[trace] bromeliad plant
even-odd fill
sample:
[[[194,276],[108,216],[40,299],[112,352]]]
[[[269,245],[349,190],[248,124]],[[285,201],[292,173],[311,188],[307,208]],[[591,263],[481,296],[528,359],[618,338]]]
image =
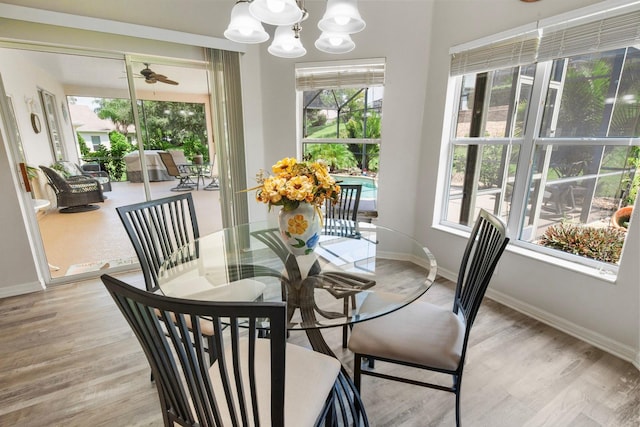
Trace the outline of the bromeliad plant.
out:
[[[338,200],[340,189],[334,178],[330,176],[327,166],[321,162],[298,162],[293,158],[284,158],[272,166],[273,176],[265,176],[262,170],[257,174],[258,187],[252,188],[257,190],[256,195],[256,200],[269,205],[269,210],[273,206],[282,206],[283,210],[288,211],[295,209],[302,203],[308,203],[319,209],[329,198],[334,204]]]

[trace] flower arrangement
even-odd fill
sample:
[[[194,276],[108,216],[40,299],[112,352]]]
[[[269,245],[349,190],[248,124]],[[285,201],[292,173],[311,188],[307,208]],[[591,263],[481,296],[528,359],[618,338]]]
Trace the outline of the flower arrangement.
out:
[[[329,198],[334,204],[338,200],[340,189],[334,178],[330,176],[327,166],[320,162],[298,162],[293,158],[284,158],[272,166],[273,176],[264,177],[264,172],[260,171],[257,176],[257,180],[260,185],[257,188],[256,197],[257,201],[273,206],[282,206],[283,210],[288,211],[295,209],[303,202],[311,204],[318,210]]]

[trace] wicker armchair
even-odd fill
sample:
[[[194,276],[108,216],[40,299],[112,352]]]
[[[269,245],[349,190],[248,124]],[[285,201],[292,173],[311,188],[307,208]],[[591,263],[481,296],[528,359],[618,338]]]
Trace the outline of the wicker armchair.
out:
[[[41,165],[40,168],[46,176],[49,184],[56,194],[57,205],[61,213],[69,213],[82,212],[99,209],[99,206],[90,204],[97,202],[104,202],[105,198],[100,183],[94,179],[84,176],[72,176],[65,178],[58,172],[50,168]]]
[[[93,178],[98,181],[101,185],[103,192],[108,192],[112,190],[111,185],[110,178],[108,173],[99,169],[99,165],[97,170],[93,170],[92,165],[88,164],[80,166],[73,162],[69,161],[58,161],[57,164],[66,171],[66,175],[70,177],[81,176],[85,176]]]

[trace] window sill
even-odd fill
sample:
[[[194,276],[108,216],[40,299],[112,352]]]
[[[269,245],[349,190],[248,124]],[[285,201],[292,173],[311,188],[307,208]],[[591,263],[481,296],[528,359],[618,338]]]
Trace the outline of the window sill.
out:
[[[511,240],[506,249],[507,252],[513,253],[558,267],[601,280],[608,283],[614,284],[617,279],[617,270],[615,267],[601,268],[588,266],[567,260],[558,258],[529,248],[530,244],[520,242]],[[469,235],[469,231],[447,226],[441,224],[433,225],[434,229],[468,239]]]

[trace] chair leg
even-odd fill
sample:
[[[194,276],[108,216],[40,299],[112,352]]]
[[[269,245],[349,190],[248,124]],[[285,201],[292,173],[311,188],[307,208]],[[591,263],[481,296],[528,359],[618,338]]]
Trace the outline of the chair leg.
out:
[[[460,427],[461,425],[460,408],[460,377],[454,375],[453,379],[454,383],[456,400],[455,404],[456,418],[456,427]]]
[[[343,327],[342,336],[342,348],[347,348],[348,329],[348,325],[344,325]],[[350,298],[346,297],[343,300],[343,312],[346,318],[349,314],[349,299]]]
[[[354,354],[354,361],[353,380],[357,391],[360,392],[361,382],[361,370],[362,356],[358,353]]]

